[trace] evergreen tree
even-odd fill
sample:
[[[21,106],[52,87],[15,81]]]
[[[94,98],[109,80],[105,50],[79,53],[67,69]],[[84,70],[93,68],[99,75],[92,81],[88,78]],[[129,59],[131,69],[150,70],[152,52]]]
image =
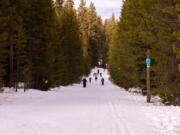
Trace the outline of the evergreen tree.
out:
[[[117,23],[116,25],[116,21],[114,13],[113,13],[111,17],[110,18],[105,20],[105,25],[104,23],[105,27],[106,37],[107,42],[106,40],[107,44],[111,44],[110,43],[112,40],[112,36],[115,31]]]
[[[97,16],[95,7],[92,3],[89,9],[85,5],[85,1],[82,0],[79,10],[78,19],[74,9],[72,0],[67,0],[64,4],[64,0],[56,0],[54,4],[51,0],[29,0],[25,1],[19,0],[14,1],[12,0],[2,0],[0,3],[1,10],[0,11],[0,20],[1,24],[0,29],[0,57],[1,55],[0,63],[0,86],[4,84],[13,87],[17,86],[18,82],[25,82],[25,84],[32,88],[46,90],[50,87],[61,85],[66,85],[78,82],[83,74],[88,75],[90,71],[91,65],[95,66],[102,57],[103,49],[103,41],[105,37],[103,24],[101,18]],[[94,61],[91,61],[92,57]]]
[[[154,0],[150,1],[140,0],[136,1],[130,0],[126,0],[123,7],[121,16],[116,33],[113,38],[113,40],[110,51],[110,72],[114,81],[118,84],[127,88],[132,87],[140,87],[145,89],[146,85],[146,74],[145,59],[147,54],[147,50],[150,50],[150,55],[152,59],[151,78],[152,89],[154,93],[159,93],[166,102],[167,98],[170,98],[165,95],[171,95],[177,93],[178,88],[177,81],[177,68],[176,55],[174,51],[173,52],[173,47],[177,42],[173,35],[174,31],[178,29],[177,24],[177,17],[174,12],[174,8],[178,1],[172,1],[164,0],[158,1]]]
[[[101,17],[97,17],[97,44],[98,60],[98,66],[103,67],[107,66],[106,65],[106,61],[107,63],[106,59],[107,47],[106,41],[105,28],[102,20]]]
[[[53,46],[53,31],[54,33],[53,28],[54,24],[53,19],[53,15],[54,13],[52,7],[52,1],[50,0],[45,0],[47,1],[41,0],[28,0],[27,3],[26,12],[24,18],[25,25],[26,29],[27,44],[28,56],[29,60],[28,61],[28,67],[27,72],[32,76],[27,80],[29,80],[31,84],[31,88],[42,89],[46,90],[51,84],[51,74],[50,76],[51,71],[51,67],[50,67],[52,60],[52,58],[49,53],[51,52],[51,46]]]
[[[88,25],[89,23],[88,29],[88,33],[90,48],[91,65],[92,67],[96,66],[98,62],[98,58],[97,45],[97,37],[96,32],[97,28],[96,30],[97,26],[97,16],[95,7],[93,3],[91,3],[89,8],[88,9]]]
[[[64,34],[63,32],[64,26],[65,21],[64,21],[66,17],[65,16],[65,10],[63,6],[63,1],[61,0],[57,0],[54,7],[55,15],[55,28],[56,30],[54,34],[54,37],[56,37],[56,43],[54,47],[53,56],[54,59],[53,64],[53,83],[55,86],[66,85],[68,84],[68,75],[67,66],[64,55],[63,50],[63,46],[62,42],[64,38]]]
[[[90,47],[88,33],[88,25],[89,27],[88,20],[88,12],[87,12],[88,10],[86,6],[86,2],[83,0],[81,0],[80,5],[78,9],[78,16],[79,24],[80,32],[80,36],[82,41],[83,55],[83,62],[84,68],[83,72],[84,70],[84,75],[88,75],[90,72],[91,67],[90,52],[89,53]]]
[[[0,24],[1,22],[0,29],[0,87],[2,86],[4,82],[3,79],[4,81],[4,76],[6,72],[5,71],[5,67],[7,64],[6,62],[8,49],[7,46],[8,33],[7,31],[8,27],[7,23],[8,25],[8,15],[7,13],[9,9],[10,5],[10,4],[9,0],[3,0],[1,1],[0,2]]]
[[[88,21],[89,17],[88,19],[89,15],[88,17],[88,7],[87,9],[85,0],[81,0],[78,10],[78,17],[80,30],[81,34],[84,32],[86,32],[87,34],[89,25]]]
[[[81,36],[82,43],[83,53],[83,67],[84,65],[83,70],[83,74],[87,76],[88,75],[89,75],[91,67],[91,63],[90,54],[89,49],[90,51],[89,43],[88,34],[85,32],[83,32]]]
[[[73,1],[71,0],[67,0],[65,3],[64,8],[64,12],[62,22],[62,31],[63,35],[62,42],[62,47],[64,59],[66,63],[67,70],[68,76],[67,75],[68,81],[67,79],[67,84],[71,84],[79,81],[83,73],[83,56],[81,43],[79,27],[78,22],[76,15],[76,12],[73,7]]]
[[[135,30],[131,30],[130,28],[131,22],[134,27],[134,22],[139,23],[135,21],[137,20],[131,21],[129,20],[132,15],[130,14],[134,13],[131,11],[131,12],[127,14],[126,11],[133,10],[131,6],[130,0],[129,2],[128,0],[124,3],[121,16],[120,20],[121,20],[118,24],[116,32],[113,35],[113,39],[110,45],[109,60],[109,70],[111,75],[114,82],[119,85],[126,88],[132,87],[136,85],[136,74],[134,61],[135,61],[132,51],[131,45],[133,40],[133,36],[129,35]]]
[[[88,20],[88,34],[90,47],[90,51],[91,65],[93,67],[98,66],[98,64],[101,58],[101,54],[99,50],[99,47],[100,49],[103,43],[100,42],[104,40],[104,29],[101,18],[97,16],[96,9],[93,3],[91,2],[89,7],[88,10],[87,16]]]
[[[2,32],[2,36],[1,48],[4,53],[3,55],[7,56],[6,57],[2,56],[2,63],[4,63],[4,78],[3,78],[5,83],[9,85],[9,87],[14,87],[15,85],[18,81],[20,77],[20,73],[22,69],[23,72],[23,62],[22,58],[24,53],[25,41],[24,31],[22,18],[20,13],[18,9],[18,7],[20,3],[20,1],[15,1],[9,0],[7,1],[2,3],[1,7],[1,15],[4,16],[4,22],[1,24],[3,25]],[[19,67],[21,66],[22,68]]]
[[[108,19],[105,20],[105,25],[104,23],[105,31],[106,41],[105,44],[106,42],[104,53],[105,64],[106,63],[107,65],[108,61],[108,57],[109,47],[112,42],[112,39],[113,35],[115,32],[117,26],[117,22],[113,13],[112,16]]]

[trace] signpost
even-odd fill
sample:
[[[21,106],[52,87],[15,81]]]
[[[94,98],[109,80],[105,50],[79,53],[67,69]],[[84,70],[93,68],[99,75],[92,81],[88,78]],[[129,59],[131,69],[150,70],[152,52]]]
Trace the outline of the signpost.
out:
[[[150,85],[150,69],[151,61],[150,57],[148,57],[146,58],[147,72],[147,76],[146,74],[147,78],[147,101],[149,104],[151,100],[151,96]]]

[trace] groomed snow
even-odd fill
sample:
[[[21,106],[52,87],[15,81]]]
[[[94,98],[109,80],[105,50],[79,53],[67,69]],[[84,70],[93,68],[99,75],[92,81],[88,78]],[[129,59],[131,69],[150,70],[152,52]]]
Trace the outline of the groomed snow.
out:
[[[0,134],[3,135],[180,135],[180,107],[176,107],[172,106],[168,107],[160,105],[159,107],[152,104],[147,104],[145,97],[141,96],[141,95],[129,93],[108,81],[108,74],[101,69],[100,69],[105,79],[105,86],[101,86],[99,77],[96,83],[93,78],[92,84],[88,84],[87,88],[82,88],[82,84],[77,84],[72,86],[55,88],[47,92],[43,92],[35,90],[29,90],[24,93],[21,91],[17,93],[11,92],[0,93]]]

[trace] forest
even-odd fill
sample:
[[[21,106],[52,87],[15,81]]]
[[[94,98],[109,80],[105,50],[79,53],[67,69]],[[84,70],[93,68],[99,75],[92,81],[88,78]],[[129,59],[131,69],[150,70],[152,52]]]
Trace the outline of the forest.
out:
[[[0,86],[3,87],[7,86],[10,87],[17,87],[18,82],[25,82],[27,88],[31,88],[43,90],[47,90],[51,87],[62,86],[72,84],[80,81],[82,76],[90,73],[91,68],[97,66],[100,59],[104,61],[105,57],[104,53],[105,51],[105,30],[102,19],[97,15],[96,8],[92,2],[89,7],[87,7],[85,1],[81,0],[78,10],[75,10],[73,0],[68,0],[64,1],[60,0],[53,1],[49,0],[7,0],[1,0],[0,3],[0,45]]]
[[[120,20],[117,25],[113,35],[110,43],[109,60],[109,70],[114,83],[118,85],[127,89],[133,87],[138,87],[146,91],[146,65],[145,60],[147,56],[150,56],[152,60],[151,69],[151,91],[153,95],[160,95],[164,103],[171,104],[180,104],[180,1],[178,0],[126,0],[123,5]]]
[[[146,94],[146,65],[145,60],[148,55],[152,58],[151,72],[151,90],[153,95],[159,95],[162,99],[164,103],[171,104],[180,104],[180,0],[125,0],[122,7],[119,19],[115,18],[114,13],[109,19],[103,20],[97,13],[95,5],[92,2],[88,7],[85,0],[81,0],[78,9],[75,9],[73,0],[58,0],[54,1],[50,0],[0,0],[0,87],[13,87],[17,90],[18,82],[24,82],[27,88],[46,90],[53,87],[62,86],[66,86],[75,83],[80,83],[82,76],[88,76],[92,68],[99,66],[103,68],[108,68],[112,81],[119,86],[128,89],[134,87],[141,88],[144,94]]]

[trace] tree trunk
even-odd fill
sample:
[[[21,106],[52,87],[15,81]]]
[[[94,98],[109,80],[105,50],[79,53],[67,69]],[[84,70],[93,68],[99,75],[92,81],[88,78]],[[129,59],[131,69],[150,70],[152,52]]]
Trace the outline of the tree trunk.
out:
[[[13,44],[12,44],[12,40],[10,36],[9,46],[10,46],[10,55],[9,55],[9,58],[10,58],[10,65],[9,65],[10,66],[10,74],[9,74],[10,76],[9,76],[9,87],[13,87],[13,72],[15,72],[13,71],[13,67],[14,67],[14,50],[13,50]],[[10,35],[11,36],[11,35]]]

